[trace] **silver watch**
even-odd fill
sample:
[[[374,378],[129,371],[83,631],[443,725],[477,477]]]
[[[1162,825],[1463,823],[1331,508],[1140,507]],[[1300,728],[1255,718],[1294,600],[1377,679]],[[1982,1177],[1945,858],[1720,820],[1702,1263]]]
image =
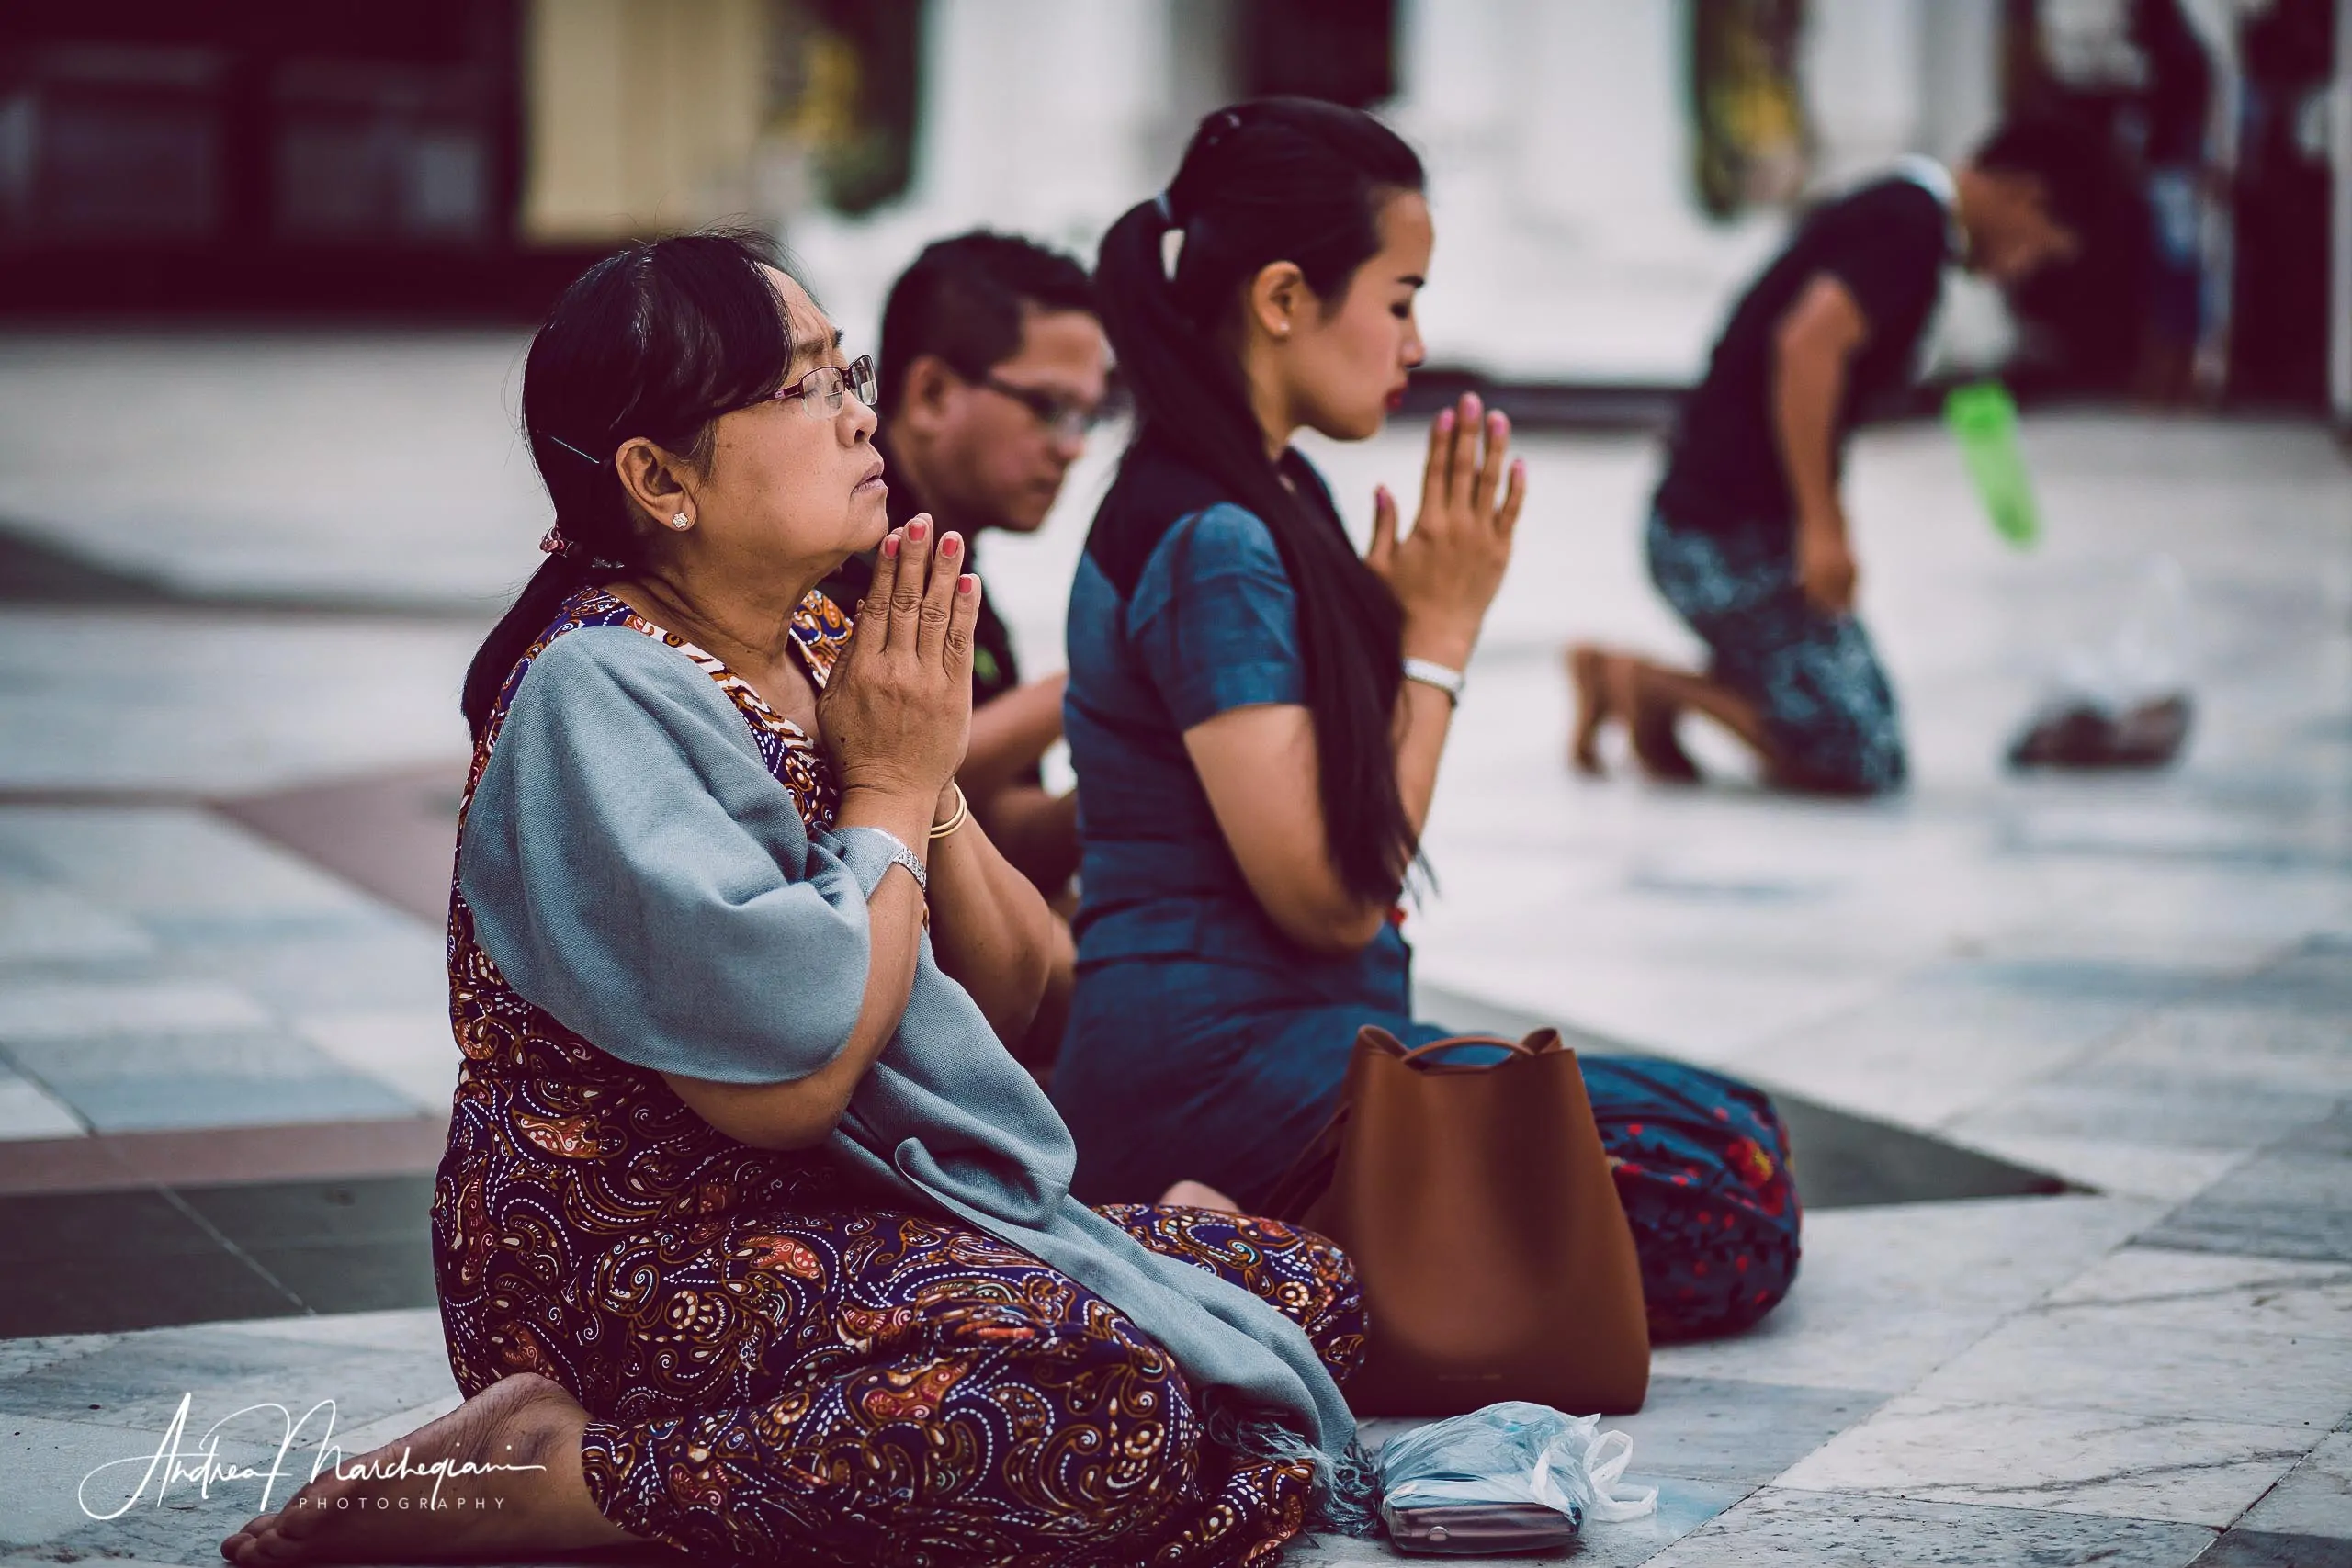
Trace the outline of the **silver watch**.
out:
[[[926,870],[921,860],[904,843],[896,843],[888,863],[905,867],[918,883],[919,889],[926,897],[928,890]]]
[[[895,835],[883,829],[864,825],[859,825],[848,830],[873,834],[884,840],[891,849],[886,866],[891,864],[904,866],[916,880],[919,887],[927,897],[928,891],[927,874],[922,862],[907,845]]]

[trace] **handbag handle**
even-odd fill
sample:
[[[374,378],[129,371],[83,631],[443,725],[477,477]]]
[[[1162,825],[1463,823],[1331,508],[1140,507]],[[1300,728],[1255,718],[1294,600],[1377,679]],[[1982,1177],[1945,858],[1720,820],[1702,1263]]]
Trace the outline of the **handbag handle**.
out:
[[[1546,1029],[1530,1036],[1527,1041],[1515,1041],[1494,1035],[1463,1035],[1439,1040],[1396,1053],[1399,1061],[1409,1066],[1421,1057],[1433,1053],[1466,1046],[1502,1047],[1520,1056],[1535,1057],[1558,1047],[1559,1038],[1557,1031]]]
[[[1297,1222],[1327,1188],[1335,1170],[1351,1105],[1344,1095],[1330,1116],[1257,1205],[1265,1217]],[[1441,1050],[1467,1045],[1504,1047],[1517,1056],[1535,1058],[1563,1047],[1558,1030],[1546,1028],[1519,1042],[1490,1035],[1453,1036],[1408,1049],[1390,1032],[1374,1025],[1361,1030],[1358,1043],[1370,1041],[1405,1065],[1419,1066],[1418,1058]],[[1476,1071],[1483,1068],[1469,1067],[1453,1070]]]

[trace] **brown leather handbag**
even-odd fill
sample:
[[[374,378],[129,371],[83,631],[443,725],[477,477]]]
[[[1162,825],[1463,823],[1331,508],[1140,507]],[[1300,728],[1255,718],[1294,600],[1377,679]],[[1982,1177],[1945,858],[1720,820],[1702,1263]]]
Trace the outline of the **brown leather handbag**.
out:
[[[1387,1031],[1367,1026],[1358,1035],[1337,1113],[1275,1186],[1264,1209],[1329,1236],[1348,1252],[1358,1269],[1370,1315],[1369,1361],[1346,1390],[1359,1415],[1438,1416],[1464,1413],[1501,1399],[1525,1399],[1575,1413],[1637,1411],[1646,1394],[1650,1348],[1637,1258],[1574,1052],[1550,1029],[1519,1041],[1464,1035],[1408,1050]],[[1510,1054],[1498,1063],[1473,1065],[1445,1059],[1464,1046],[1500,1047]]]

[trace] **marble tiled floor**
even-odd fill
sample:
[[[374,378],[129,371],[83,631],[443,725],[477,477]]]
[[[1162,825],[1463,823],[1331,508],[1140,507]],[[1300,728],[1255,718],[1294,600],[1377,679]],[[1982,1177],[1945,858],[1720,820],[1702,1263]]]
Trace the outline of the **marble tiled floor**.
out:
[[[1692,793],[1564,774],[1555,645],[1570,629],[1687,649],[1640,579],[1635,529],[1654,454],[1625,437],[1532,437],[1534,499],[1463,712],[1430,837],[1442,885],[1412,921],[1425,978],[1446,992],[1730,1067],[1825,1103],[2060,1174],[2074,1195],[1849,1208],[1810,1217],[1804,1273],[1783,1308],[1741,1339],[1660,1348],[1650,1405],[1633,1418],[1634,1478],[1662,1486],[1657,1519],[1591,1529],[1575,1561],[1600,1563],[2352,1563],[2352,476],[2318,432],[2285,424],[2065,416],[2029,421],[2028,444],[2052,528],[2039,554],[2007,553],[1973,513],[1956,460],[1933,429],[1871,433],[1851,468],[1868,613],[1905,701],[1917,784],[1901,801],[1860,807],[1776,800],[1736,781]],[[198,597],[155,605],[0,604],[0,1190],[219,1181],[244,1139],[257,1177],[324,1175],[320,1140],[347,1140],[355,1170],[409,1171],[454,1073],[441,1013],[438,932],[254,830],[232,801],[446,767],[463,751],[453,692],[485,606],[530,567],[537,511],[512,449],[507,339],[345,340],[16,340],[0,347],[0,472],[17,479],[18,523],[47,541]],[[97,1464],[150,1452],[182,1393],[198,1428],[246,1404],[335,1398],[345,1447],[403,1430],[454,1399],[431,1312],[404,1310],[0,1341],[0,1560],[195,1562],[256,1499],[234,1484],[94,1521],[74,1489]],[[2199,730],[2179,769],[2138,780],[2015,780],[1998,751],[2050,671],[2160,550],[2189,582]],[[990,589],[1042,668],[1058,644],[1058,601],[1103,464],[1096,458],[1044,536],[984,549]],[[1410,436],[1324,454],[1351,513],[1378,477],[1409,490]],[[40,432],[92,423],[140,465],[80,460]],[[1292,1554],[1305,1563],[1384,1558],[1377,1543],[1322,1540]],[[411,438],[447,451],[444,485],[394,459]],[[265,497],[232,481],[291,448]],[[205,606],[208,592],[289,607]]]

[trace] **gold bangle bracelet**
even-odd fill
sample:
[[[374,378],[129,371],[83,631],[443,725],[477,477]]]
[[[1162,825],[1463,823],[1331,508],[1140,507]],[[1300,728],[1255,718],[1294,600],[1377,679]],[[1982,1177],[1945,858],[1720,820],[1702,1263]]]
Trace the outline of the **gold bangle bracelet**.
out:
[[[951,785],[956,792],[956,804],[955,809],[944,822],[933,824],[928,836],[933,840],[943,839],[958,830],[969,819],[970,814],[967,800],[959,784],[951,781]]]

